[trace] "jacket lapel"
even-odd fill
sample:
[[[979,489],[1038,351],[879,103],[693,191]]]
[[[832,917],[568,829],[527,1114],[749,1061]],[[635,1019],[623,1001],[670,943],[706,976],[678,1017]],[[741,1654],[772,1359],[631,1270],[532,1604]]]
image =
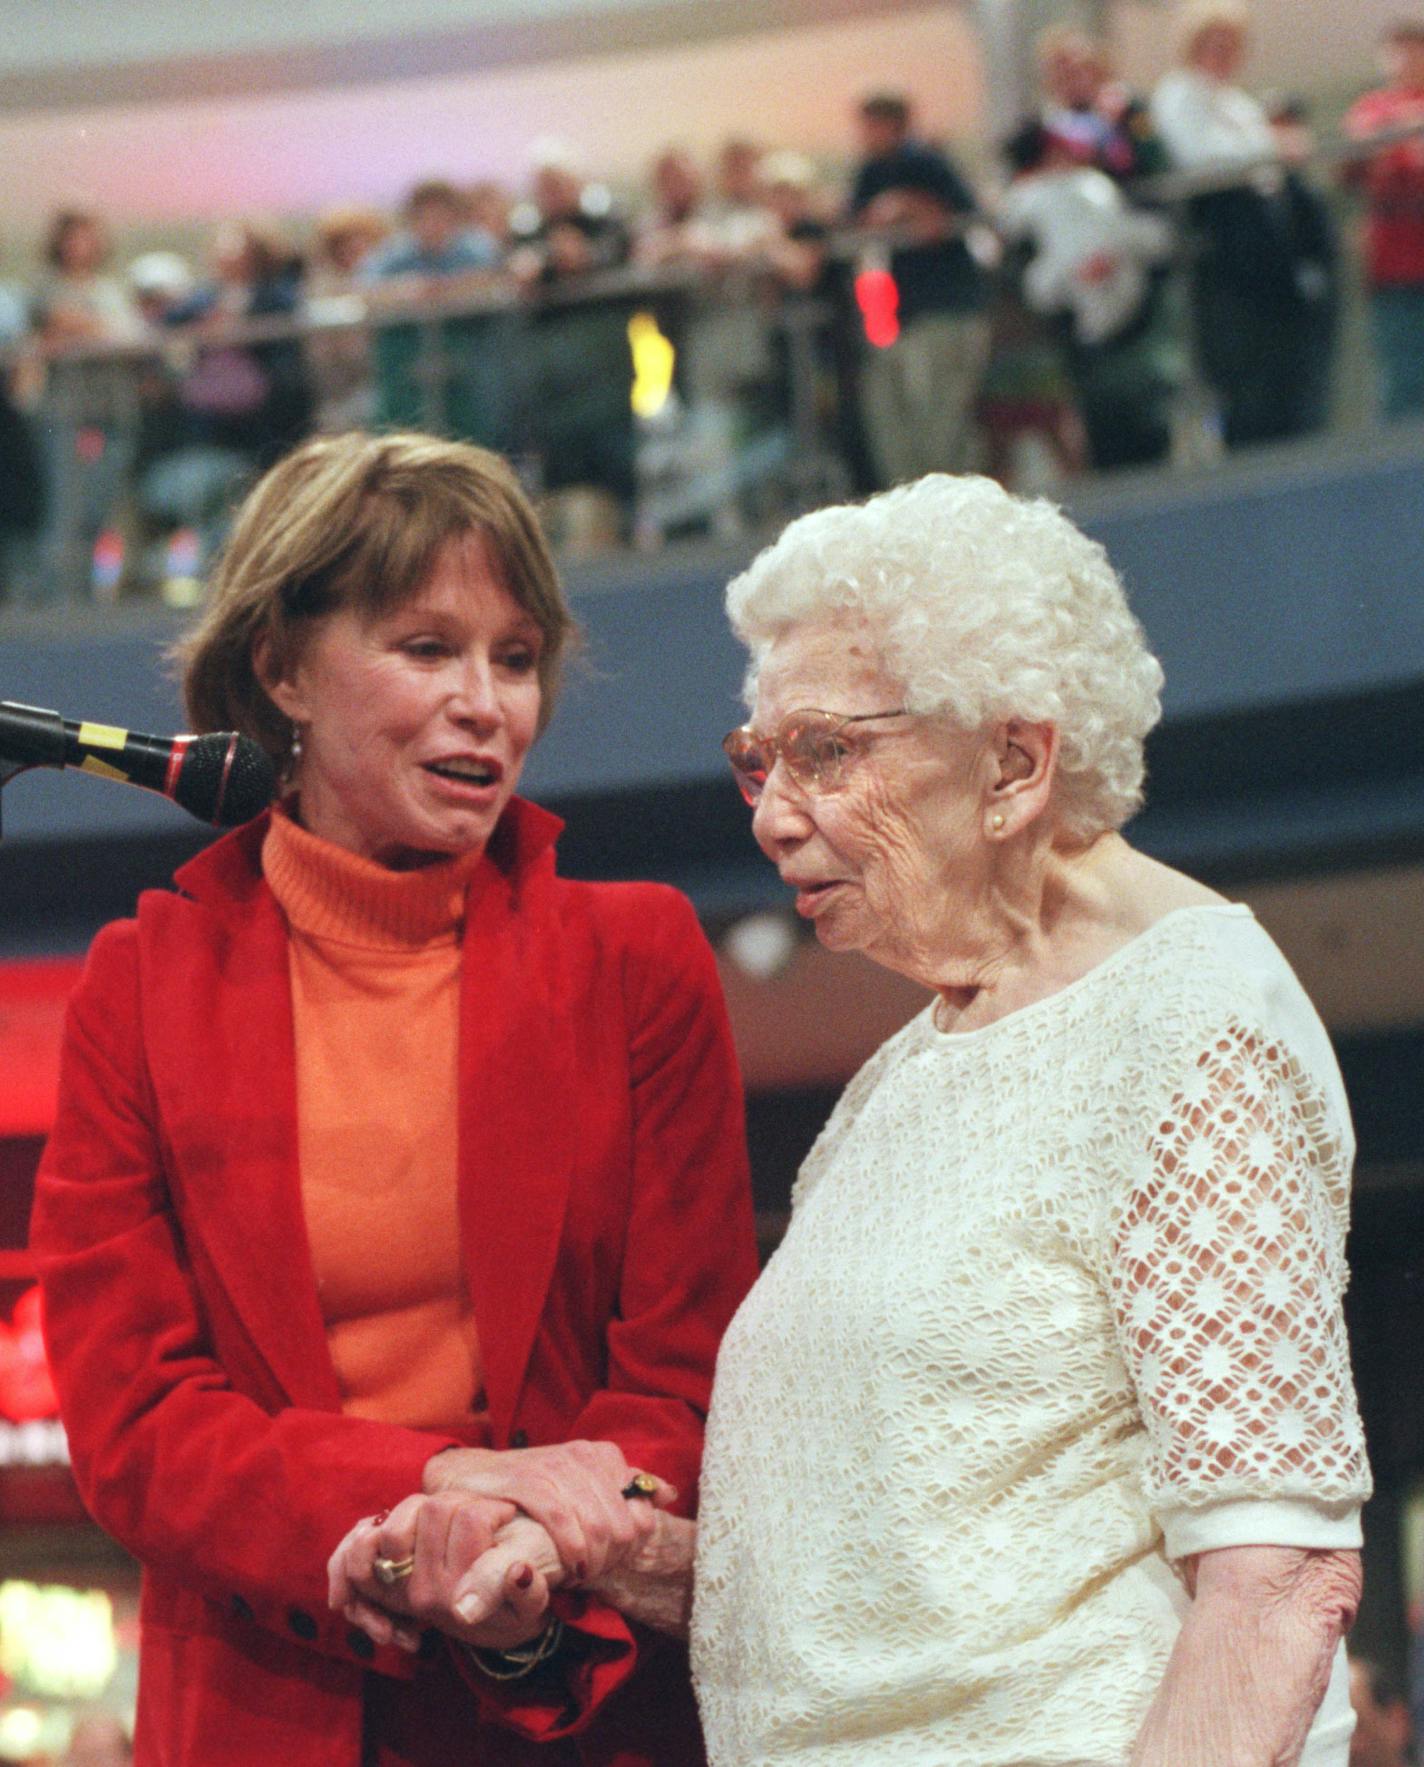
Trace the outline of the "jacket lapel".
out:
[[[466,923],[462,974],[459,1130],[462,1240],[496,1442],[506,1440],[554,1269],[569,1190],[576,1136],[573,1047],[554,894],[552,841],[560,825],[554,817],[516,799],[492,843],[484,891]]]
[[[340,1396],[317,1300],[300,1190],[292,1009],[285,921],[259,873],[265,818],[203,854],[177,876],[197,899],[154,898],[144,926],[145,1010],[154,1084],[171,1150],[173,1181],[196,1274],[209,1265],[258,1353],[289,1403],[339,1410]],[[203,937],[193,938],[194,916],[203,916]]]
[[[289,1403],[338,1410],[341,1402],[315,1288],[300,1189],[292,1009],[286,924],[259,871],[266,817],[207,850],[177,875],[193,902],[153,896],[143,922],[146,1022],[154,1085],[171,1150],[174,1185],[195,1264],[209,1264],[254,1346]],[[515,799],[491,842],[485,887],[467,920],[463,948],[458,1111],[461,1234],[496,1439],[508,1435],[557,1257],[575,1149],[575,1068],[555,901],[552,845],[561,823],[536,807]],[[203,936],[194,938],[194,914],[203,915]]]

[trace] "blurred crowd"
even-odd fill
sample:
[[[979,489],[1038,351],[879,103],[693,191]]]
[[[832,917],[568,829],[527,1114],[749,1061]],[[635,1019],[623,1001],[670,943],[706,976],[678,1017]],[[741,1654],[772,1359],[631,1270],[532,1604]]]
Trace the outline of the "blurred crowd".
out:
[[[220,224],[201,265],[164,250],[115,266],[106,217],[77,205],[54,215],[30,286],[0,289],[0,342],[9,366],[0,404],[0,585],[10,601],[101,598],[135,582],[198,582],[227,512],[252,473],[310,429],[412,424],[474,439],[514,457],[568,546],[735,530],[814,499],[868,491],[931,470],[980,466],[1011,483],[1162,461],[1180,437],[1187,388],[1225,449],[1319,430],[1330,405],[1341,279],[1332,185],[1357,189],[1367,209],[1366,273],[1384,413],[1394,418],[1424,411],[1424,18],[1393,24],[1381,44],[1385,77],[1345,118],[1354,154],[1328,175],[1311,168],[1311,130],[1298,102],[1257,97],[1243,83],[1249,24],[1239,0],[1202,0],[1182,11],[1176,63],[1148,95],[1121,85],[1102,46],[1075,29],[1049,30],[1037,45],[1043,103],[1002,145],[999,173],[975,186],[944,149],[920,136],[910,103],[895,91],[869,94],[854,111],[849,175],[835,181],[802,155],[730,139],[709,168],[675,145],[655,157],[642,192],[623,201],[558,142],[537,144],[527,191],[429,178],[410,190],[398,216],[352,206],[320,216],[303,243],[257,221]]]

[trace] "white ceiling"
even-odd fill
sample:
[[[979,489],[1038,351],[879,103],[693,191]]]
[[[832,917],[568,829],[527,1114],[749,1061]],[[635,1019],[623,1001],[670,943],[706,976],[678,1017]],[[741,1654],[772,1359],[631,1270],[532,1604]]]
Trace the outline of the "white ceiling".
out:
[[[182,0],[146,0],[146,4],[83,8],[73,2],[42,7],[20,0],[0,0],[0,113],[351,87],[626,52],[715,41],[722,38],[935,8],[958,10],[976,0],[398,0],[370,0],[346,6],[339,0],[307,0],[296,6],[277,0],[248,0],[223,8]]]
[[[264,51],[283,45],[330,43],[475,27],[542,22],[577,14],[587,16],[639,10],[639,0],[298,0],[244,0],[225,7],[192,0],[120,0],[108,5],[84,4],[79,0],[0,0],[0,72],[47,70],[62,67],[103,67],[119,62]],[[672,0],[672,5],[690,12],[703,0]]]
[[[985,0],[297,0],[240,0],[221,6],[193,0],[121,0],[109,5],[84,4],[81,0],[0,0],[0,77],[20,73],[34,76],[81,68],[101,76],[120,65],[255,56],[301,47],[325,46],[329,51],[376,42],[394,44],[427,36],[486,38],[563,29],[565,41],[607,49],[635,34],[665,42],[700,40],[710,35],[934,5],[971,11]],[[1255,0],[1252,9],[1257,77],[1313,84],[1342,68],[1350,78],[1369,69],[1378,30],[1401,10],[1401,0]],[[1159,73],[1174,9],[1160,0],[1106,0],[1107,19],[1125,65],[1134,78]],[[1017,0],[1034,17],[1050,14],[1058,0]]]
[[[635,183],[655,153],[673,139],[707,155],[731,132],[750,133],[771,144],[839,158],[852,148],[852,103],[872,82],[902,85],[917,96],[927,129],[957,136],[973,130],[981,91],[974,36],[959,6],[919,5],[871,17],[845,17],[692,43],[675,43],[471,71],[464,69],[363,85],[163,99],[5,114],[0,103],[0,227],[34,234],[48,208],[81,195],[122,223],[152,224],[252,212],[309,214],[331,204],[358,201],[392,204],[415,179],[435,175],[466,181],[492,176],[522,187],[528,175],[530,144],[540,136],[557,135],[581,154],[592,172]]]
[[[1059,0],[295,0],[115,0],[0,0],[0,221],[9,251],[58,203],[84,198],[106,209],[119,227],[157,227],[256,211],[305,215],[338,201],[393,202],[419,176],[525,178],[530,141],[554,133],[582,151],[590,167],[617,181],[636,182],[652,153],[674,138],[703,153],[734,131],[836,161],[851,151],[850,106],[871,85],[903,85],[917,100],[924,129],[983,152],[986,105],[976,8],[994,3],[1046,9]],[[1256,48],[1247,74],[1251,84],[1345,93],[1370,76],[1377,32],[1400,0],[1255,0]],[[1170,59],[1172,8],[1155,0],[1113,0],[1108,13],[1123,72],[1136,86],[1149,86]]]

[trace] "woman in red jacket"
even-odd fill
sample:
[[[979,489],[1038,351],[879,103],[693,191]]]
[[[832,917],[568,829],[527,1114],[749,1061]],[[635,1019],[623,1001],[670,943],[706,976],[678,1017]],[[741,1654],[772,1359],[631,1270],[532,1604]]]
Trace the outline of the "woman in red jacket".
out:
[[[504,463],[478,449],[423,437],[351,435],[306,443],[264,477],[239,514],[206,617],[187,649],[186,694],[196,729],[240,728],[281,761],[287,794],[270,812],[216,844],[97,939],[68,1020],[59,1115],[38,1179],[32,1241],[40,1261],[48,1339],[77,1479],[94,1516],[145,1565],[137,1763],[317,1767],[681,1767],[703,1759],[681,1649],[578,1586],[559,1591],[549,1617],[513,1576],[502,1613],[479,1628],[398,1629],[379,1645],[326,1606],[326,1559],[349,1526],[417,1489],[466,1491],[458,1513],[472,1551],[521,1510],[557,1533],[586,1585],[618,1567],[647,1535],[649,1506],[624,1497],[636,1477],[684,1512],[693,1502],[715,1347],[755,1270],[737,1075],[711,954],[684,899],[657,885],[577,885],[554,874],[555,819],[514,795],[525,756],[550,715],[571,622],[533,514]]]

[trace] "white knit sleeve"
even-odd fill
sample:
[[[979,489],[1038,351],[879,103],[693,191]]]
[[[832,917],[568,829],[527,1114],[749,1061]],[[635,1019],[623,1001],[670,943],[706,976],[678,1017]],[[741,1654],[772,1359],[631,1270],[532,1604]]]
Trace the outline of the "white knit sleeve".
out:
[[[1109,1224],[1106,1275],[1121,1344],[1137,1393],[1148,1437],[1147,1494],[1172,1556],[1224,1544],[1357,1545],[1356,1505],[1370,1493],[1369,1473],[1350,1371],[1341,1302],[1345,1282],[1344,1243],[1352,1137],[1332,1096],[1284,1040],[1239,1022],[1230,1024],[1191,1058],[1152,1129],[1139,1173]],[[1263,1501],[1281,1504],[1273,1523],[1264,1517]]]

